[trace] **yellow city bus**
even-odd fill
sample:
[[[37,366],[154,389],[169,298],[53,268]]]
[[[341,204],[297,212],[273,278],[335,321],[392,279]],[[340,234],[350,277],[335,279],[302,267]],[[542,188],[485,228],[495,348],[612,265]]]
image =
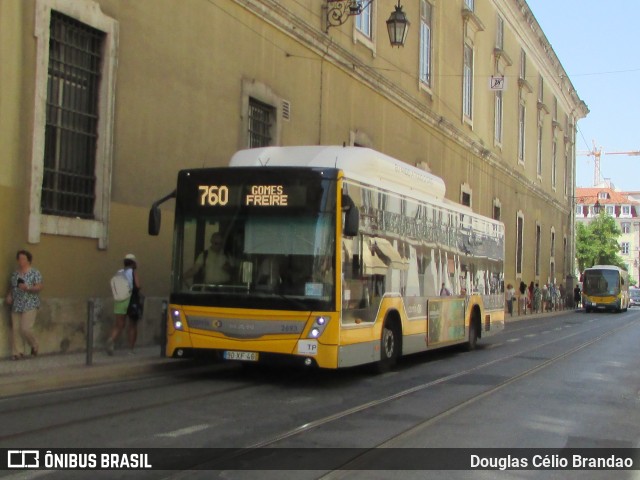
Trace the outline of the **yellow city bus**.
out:
[[[166,339],[166,356],[185,357],[204,352],[214,352],[220,359],[249,362],[291,361],[303,365],[332,369],[376,362],[383,370],[394,364],[399,356],[457,344],[475,348],[477,339],[504,328],[504,224],[475,214],[470,208],[445,200],[445,183],[434,175],[368,148],[322,146],[314,147],[270,147],[238,151],[225,168],[194,169],[179,171],[176,191],[152,205],[148,233],[158,235],[160,215],[158,205],[166,199],[175,198],[173,262]]]
[[[618,312],[627,311],[629,304],[629,290],[628,273],[624,270],[616,266],[610,265],[598,265],[585,269],[581,279],[583,284],[582,297],[582,301],[586,314],[597,309],[612,310]]]

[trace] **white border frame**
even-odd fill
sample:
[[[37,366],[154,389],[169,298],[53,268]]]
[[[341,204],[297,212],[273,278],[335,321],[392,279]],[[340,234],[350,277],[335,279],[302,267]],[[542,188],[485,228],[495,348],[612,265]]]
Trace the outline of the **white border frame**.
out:
[[[36,0],[35,24],[36,56],[33,132],[31,162],[28,239],[29,243],[40,243],[41,233],[98,239],[99,249],[106,249],[108,244],[108,231],[111,195],[111,185],[113,154],[113,136],[115,113],[115,90],[119,29],[119,25],[116,20],[103,14],[98,3],[90,0]],[[46,117],[51,10],[59,12],[106,33],[99,93],[99,99],[95,172],[96,178],[94,216],[92,220],[41,214],[41,195],[43,179]]]

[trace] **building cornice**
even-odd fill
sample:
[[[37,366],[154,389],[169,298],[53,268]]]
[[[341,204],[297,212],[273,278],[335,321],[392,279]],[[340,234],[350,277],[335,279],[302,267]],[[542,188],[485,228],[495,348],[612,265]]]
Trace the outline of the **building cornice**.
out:
[[[503,162],[501,158],[486,148],[483,143],[471,137],[444,117],[432,111],[422,102],[401,88],[397,84],[367,65],[345,48],[334,42],[331,36],[322,32],[319,25],[315,28],[295,15],[276,0],[233,0],[238,4],[312,51],[325,61],[329,62],[359,82],[377,92],[418,120],[426,124],[472,153],[501,173],[517,181],[544,201],[553,205],[561,211],[569,212],[571,208],[544,191],[538,184],[519,174]]]
[[[529,52],[537,61],[537,67],[544,72],[544,76],[549,79],[553,79],[552,84],[557,96],[564,99],[564,101],[569,108],[567,109],[576,120],[586,117],[589,111],[585,102],[580,99],[574,87],[550,43],[525,0],[494,0],[497,9],[506,15],[513,30],[517,32]]]

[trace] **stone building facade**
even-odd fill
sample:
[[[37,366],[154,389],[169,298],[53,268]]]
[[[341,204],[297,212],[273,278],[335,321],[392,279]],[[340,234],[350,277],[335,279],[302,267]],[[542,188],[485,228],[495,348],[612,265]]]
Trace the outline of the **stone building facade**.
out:
[[[29,248],[46,281],[37,329],[43,353],[84,348],[88,301],[97,300],[102,307],[95,342],[103,340],[111,320],[109,279],[127,253],[136,253],[147,300],[141,343],[158,342],[161,300],[168,295],[172,233],[166,226],[158,238],[146,234],[148,206],[174,188],[178,169],[225,165],[235,150],[261,145],[365,145],[443,177],[449,199],[470,205],[475,212],[502,220],[506,227],[505,282],[562,280],[572,272],[576,122],[588,113],[525,0],[405,0],[400,3],[411,23],[404,47],[392,48],[384,24],[398,2],[389,0],[368,1],[363,12],[327,29],[327,13],[336,2],[325,0],[1,0],[0,11],[0,140],[3,170],[0,176],[0,200],[4,213],[0,218],[0,271],[5,272],[4,289],[18,249]],[[4,307],[0,324],[0,356],[8,354],[8,310]],[[170,202],[164,216],[165,225],[172,223]]]

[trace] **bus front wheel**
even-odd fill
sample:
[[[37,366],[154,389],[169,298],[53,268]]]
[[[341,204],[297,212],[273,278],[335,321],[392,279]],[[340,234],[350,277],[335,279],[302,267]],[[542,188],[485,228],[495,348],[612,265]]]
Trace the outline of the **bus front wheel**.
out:
[[[400,350],[400,334],[392,321],[385,321],[382,331],[380,347],[381,351],[380,357],[380,361],[376,364],[375,369],[378,373],[384,373],[390,371],[395,365],[399,356]]]

